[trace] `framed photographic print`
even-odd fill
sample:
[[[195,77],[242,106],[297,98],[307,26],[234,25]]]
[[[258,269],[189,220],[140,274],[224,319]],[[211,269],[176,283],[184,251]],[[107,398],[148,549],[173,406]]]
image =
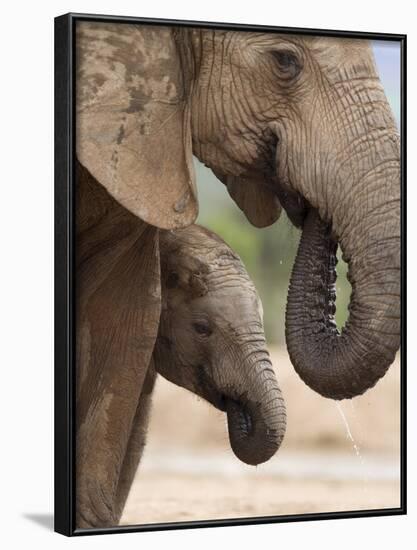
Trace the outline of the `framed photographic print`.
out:
[[[75,535],[348,517],[403,514],[406,510],[405,459],[405,73],[406,36],[399,35],[70,14],[55,19],[56,236],[55,415],[55,531]]]

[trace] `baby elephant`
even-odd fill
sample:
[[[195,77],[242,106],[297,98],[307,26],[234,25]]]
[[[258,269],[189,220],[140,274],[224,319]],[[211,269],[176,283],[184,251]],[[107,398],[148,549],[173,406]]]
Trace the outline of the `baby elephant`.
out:
[[[161,250],[162,308],[159,331],[153,357],[156,371],[169,380],[199,395],[227,415],[230,444],[236,456],[245,463],[255,465],[265,462],[274,455],[281,443],[285,432],[286,418],[284,401],[272,367],[264,336],[261,300],[239,257],[215,234],[200,226],[194,225],[181,230],[161,232],[160,246]]]

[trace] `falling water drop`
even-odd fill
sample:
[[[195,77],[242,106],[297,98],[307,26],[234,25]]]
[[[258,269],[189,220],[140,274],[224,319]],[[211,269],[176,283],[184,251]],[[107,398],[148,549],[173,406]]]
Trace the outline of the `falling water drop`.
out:
[[[344,425],[348,439],[351,441],[354,451],[359,460],[362,472],[362,491],[368,494],[369,479],[367,474],[367,470],[366,465],[360,450],[359,446],[356,442],[353,436],[346,416],[343,410],[342,406],[340,402],[336,402],[336,406]],[[351,400],[351,407],[354,411],[353,403]]]
[[[345,414],[340,403],[341,402],[336,402],[336,405],[343,422],[345,427],[348,439],[351,441],[356,455],[360,458],[362,463],[363,462],[359,447],[356,443],[351,432],[349,424]]]

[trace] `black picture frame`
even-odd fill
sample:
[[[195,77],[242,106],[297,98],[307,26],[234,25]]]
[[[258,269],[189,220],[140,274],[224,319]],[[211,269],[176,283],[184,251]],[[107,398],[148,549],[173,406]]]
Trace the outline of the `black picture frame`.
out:
[[[406,413],[406,197],[406,71],[407,37],[401,34],[330,30],[190,21],[69,13],[55,18],[55,372],[55,431],[55,482],[54,497],[55,531],[66,536],[71,536],[181,529],[319,520],[398,515],[407,514]],[[160,26],[175,26],[275,33],[356,38],[399,42],[401,47],[401,261],[401,475],[400,485],[401,492],[399,508],[274,516],[122,526],[107,528],[75,529],[75,425],[74,421],[75,355],[75,308],[74,293],[75,285],[74,200],[75,148],[75,24],[80,21],[111,22],[123,24],[132,23]]]

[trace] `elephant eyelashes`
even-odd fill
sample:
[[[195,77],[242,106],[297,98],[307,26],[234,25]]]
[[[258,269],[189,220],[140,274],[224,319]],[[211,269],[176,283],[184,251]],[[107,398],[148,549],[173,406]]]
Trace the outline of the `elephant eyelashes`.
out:
[[[196,322],[192,324],[193,330],[199,334],[199,335],[208,337],[212,334],[212,330],[207,322]]]
[[[276,65],[279,71],[280,77],[285,80],[291,80],[297,77],[300,73],[302,68],[302,64],[300,60],[297,55],[293,52],[288,50],[274,50],[272,53],[274,57]]]

